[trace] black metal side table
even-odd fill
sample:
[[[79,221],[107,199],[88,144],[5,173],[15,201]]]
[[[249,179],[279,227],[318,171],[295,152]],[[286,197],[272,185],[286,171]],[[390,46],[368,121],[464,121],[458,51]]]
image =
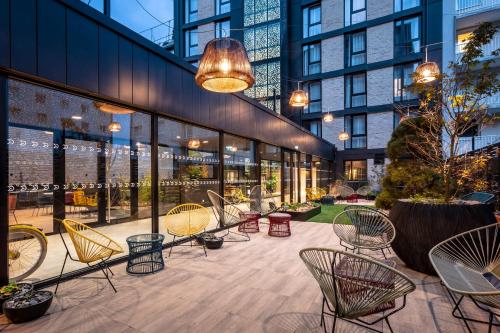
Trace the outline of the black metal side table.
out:
[[[126,270],[128,274],[139,275],[151,274],[162,270],[164,267],[164,262],[162,252],[162,244],[165,236],[161,234],[141,234],[128,237],[126,240],[129,248],[129,256]]]

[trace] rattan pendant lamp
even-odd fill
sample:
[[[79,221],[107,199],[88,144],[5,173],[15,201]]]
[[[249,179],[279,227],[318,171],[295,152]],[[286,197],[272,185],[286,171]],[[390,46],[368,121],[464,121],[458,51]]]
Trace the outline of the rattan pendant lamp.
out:
[[[415,73],[415,78],[417,83],[426,83],[431,82],[437,79],[440,73],[439,67],[436,62],[428,61],[427,48],[426,46],[425,48],[425,62],[421,64],[416,68]]]
[[[330,112],[326,114],[323,118],[324,122],[327,122],[328,123],[333,121],[334,120],[333,116]]]
[[[297,82],[297,90],[293,91],[289,101],[290,106],[295,107],[303,107],[307,106],[309,101],[308,99],[308,95],[305,91],[300,89],[299,84],[299,82]]]
[[[348,140],[350,136],[348,135],[350,134],[344,131],[340,133],[339,132],[338,138],[339,140],[344,141]]]
[[[195,80],[198,85],[207,90],[220,93],[232,93],[242,91],[251,87],[255,82],[250,63],[245,49],[241,42],[235,39],[228,37],[214,38],[206,45],[196,73]]]

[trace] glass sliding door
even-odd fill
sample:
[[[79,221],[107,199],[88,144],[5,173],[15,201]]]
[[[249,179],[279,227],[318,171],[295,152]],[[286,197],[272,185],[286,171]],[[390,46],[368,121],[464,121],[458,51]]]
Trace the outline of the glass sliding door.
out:
[[[260,155],[261,169],[261,183],[265,188],[269,196],[271,196],[274,200],[281,203],[281,149],[278,147],[266,144],[260,144],[259,151]]]
[[[284,189],[283,187],[284,198],[284,202],[288,203],[292,202],[292,164],[291,153],[288,151],[284,151],[283,154],[284,159],[283,162],[283,166],[284,166],[283,170],[284,172],[283,177],[283,181]]]
[[[133,234],[151,232],[151,133],[151,117],[146,114],[36,85],[9,79],[8,92],[9,201],[9,226],[28,224],[42,230],[48,239],[45,259],[38,268],[25,278],[39,280],[59,275],[66,251],[57,233],[60,227],[60,220],[67,218],[94,227],[120,244],[127,251],[126,237]],[[10,263],[10,278],[19,277],[24,265],[13,256]],[[65,272],[87,266],[83,264],[72,262],[65,267]],[[17,246],[30,239],[13,238],[8,246]],[[34,242],[25,244],[30,251],[40,253],[43,249],[35,249]],[[71,248],[71,241],[67,239]]]
[[[306,202],[307,200],[307,192],[310,191],[311,187],[311,174],[310,155],[308,155],[301,153],[300,156],[300,202]]]

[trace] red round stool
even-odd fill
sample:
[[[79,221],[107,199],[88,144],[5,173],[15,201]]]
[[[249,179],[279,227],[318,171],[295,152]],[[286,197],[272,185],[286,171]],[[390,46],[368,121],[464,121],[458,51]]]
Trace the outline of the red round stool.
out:
[[[253,211],[249,211],[245,212],[241,212],[240,214],[240,218],[246,220],[246,222],[242,223],[238,226],[238,231],[242,232],[251,233],[258,233],[259,231],[259,219],[261,218],[261,214],[259,212]]]
[[[275,237],[287,237],[291,236],[291,232],[290,225],[291,215],[284,213],[273,213],[268,216],[270,222],[269,227],[268,235]]]

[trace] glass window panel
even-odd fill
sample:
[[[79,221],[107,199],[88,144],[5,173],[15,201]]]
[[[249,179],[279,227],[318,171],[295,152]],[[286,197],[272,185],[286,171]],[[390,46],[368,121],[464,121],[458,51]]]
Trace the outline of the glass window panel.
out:
[[[85,3],[91,7],[101,12],[102,14],[104,11],[104,0],[80,0]]]
[[[276,200],[280,201],[281,195],[281,149],[275,146],[264,144],[259,144],[259,150],[261,162],[261,183],[266,189],[272,197],[276,198]]]
[[[110,14],[111,18],[126,26],[146,38],[163,47],[173,47],[174,9],[173,0],[161,1],[142,1],[141,3],[134,1],[110,0]],[[148,13],[154,13],[154,18]],[[103,1],[93,1],[90,3],[99,2]]]

